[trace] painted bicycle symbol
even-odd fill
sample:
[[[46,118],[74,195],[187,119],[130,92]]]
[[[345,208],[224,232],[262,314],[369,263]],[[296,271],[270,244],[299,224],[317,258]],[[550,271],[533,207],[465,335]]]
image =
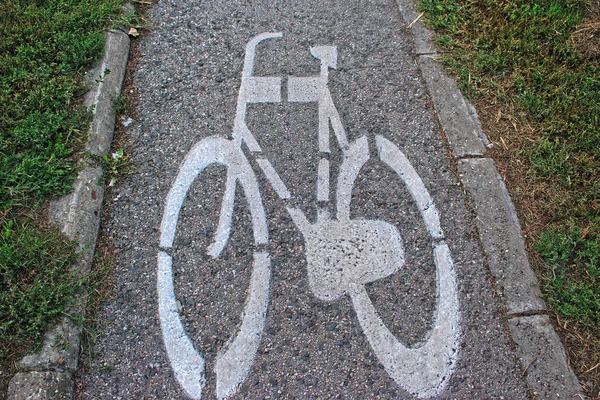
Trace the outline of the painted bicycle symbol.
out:
[[[301,209],[285,206],[305,241],[309,286],[315,297],[325,301],[333,301],[345,295],[350,297],[360,324],[376,356],[392,379],[401,387],[419,397],[433,397],[444,389],[454,368],[458,350],[459,312],[456,281],[453,262],[441,228],[437,210],[421,179],[406,157],[393,143],[381,136],[375,136],[377,157],[393,170],[410,192],[431,237],[433,256],[436,267],[437,304],[433,327],[423,342],[411,348],[400,343],[381,320],[365,288],[365,284],[390,276],[404,265],[403,241],[396,227],[384,220],[350,219],[351,194],[356,178],[370,156],[366,135],[349,143],[341,120],[328,87],[328,69],[337,67],[337,48],[333,46],[310,47],[311,54],[321,62],[320,75],[308,77],[289,77],[287,90],[289,102],[318,102],[318,141],[321,158],[317,170],[317,201],[329,202],[329,136],[332,128],[342,156],[336,190],[336,214],[334,219],[325,209],[319,210],[316,222],[310,223]],[[236,186],[241,186],[250,211],[255,246],[250,284],[240,327],[217,357],[215,365],[217,398],[231,397],[248,375],[258,349],[265,323],[269,298],[270,255],[259,246],[268,242],[267,221],[256,175],[242,149],[244,143],[279,197],[285,202],[291,200],[291,194],[246,125],[246,108],[249,103],[281,103],[282,77],[253,77],[256,48],[261,41],[282,37],[282,33],[263,33],[251,39],[247,44],[232,138],[210,137],[196,143],[186,156],[167,196],[161,227],[157,280],[160,322],[167,354],[177,380],[191,398],[200,399],[205,381],[204,358],[194,347],[182,324],[176,303],[172,267],[172,257],[168,253],[173,246],[180,209],[194,180],[210,165],[219,164],[227,168],[225,190],[218,223],[213,242],[206,251],[211,257],[219,257],[230,236]]]

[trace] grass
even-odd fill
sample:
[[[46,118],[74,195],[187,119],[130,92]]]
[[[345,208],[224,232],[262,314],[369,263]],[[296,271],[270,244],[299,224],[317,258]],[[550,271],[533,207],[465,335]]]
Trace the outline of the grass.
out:
[[[75,175],[77,166],[72,156],[89,123],[89,113],[79,101],[85,89],[82,83],[83,74],[98,57],[103,47],[104,37],[102,29],[113,24],[120,12],[120,0],[50,0],[42,1],[4,0],[0,5],[0,110],[0,157],[0,202],[4,211],[15,206],[31,206],[41,199],[67,193]]]
[[[15,349],[30,348],[33,343],[39,345],[45,328],[48,323],[63,315],[68,301],[75,292],[81,288],[81,280],[71,270],[71,266],[76,260],[75,245],[62,237],[55,228],[43,227],[32,218],[20,216],[4,221],[0,239],[0,306],[0,359],[9,359]]]
[[[86,72],[100,56],[104,45],[104,29],[125,21],[121,7],[123,0],[1,0],[0,5],[0,132],[0,364],[3,370],[26,352],[39,346],[47,325],[63,314],[70,296],[83,285],[73,274],[72,267],[77,259],[76,248],[55,229],[47,226],[41,213],[48,201],[68,193],[76,174],[91,115],[81,102],[85,90],[84,79]],[[3,371],[1,381],[8,375]]]
[[[588,393],[597,396],[600,389],[600,368],[593,368],[600,360],[600,42],[600,7],[597,0],[590,2],[571,0],[419,0],[429,24],[436,30],[438,46],[446,52],[443,61],[454,74],[461,89],[476,105],[487,133],[495,146],[492,154],[506,179],[519,212],[530,247],[530,257],[542,284],[544,296],[561,324],[563,337],[570,347],[573,364]],[[583,355],[574,347],[585,346],[587,350]],[[567,339],[565,335],[582,338],[580,342]]]

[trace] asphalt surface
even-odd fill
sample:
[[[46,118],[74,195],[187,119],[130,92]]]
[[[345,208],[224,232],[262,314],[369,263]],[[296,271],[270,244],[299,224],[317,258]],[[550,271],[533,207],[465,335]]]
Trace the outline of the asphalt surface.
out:
[[[282,32],[284,37],[267,41],[257,46],[255,76],[317,76],[320,62],[308,50],[315,45],[337,46],[337,68],[329,70],[329,88],[350,142],[367,135],[371,157],[360,171],[352,191],[350,218],[387,221],[397,229],[403,240],[405,265],[391,275],[366,285],[367,292],[384,324],[405,347],[417,347],[428,340],[436,316],[436,266],[432,249],[435,244],[408,188],[376,154],[376,135],[386,138],[405,154],[435,203],[456,274],[460,315],[455,368],[435,397],[442,399],[492,398],[523,399],[530,397],[516,357],[500,300],[495,294],[489,270],[485,266],[474,221],[437,122],[417,64],[412,40],[394,1],[268,1],[234,2],[177,0],[160,2],[151,10],[153,31],[143,39],[133,84],[139,89],[138,117],[129,128],[136,171],[106,199],[110,217],[102,233],[111,238],[116,248],[116,295],[105,305],[103,333],[93,351],[97,355],[81,380],[83,399],[189,399],[177,380],[165,348],[159,316],[157,290],[157,259],[165,201],[185,156],[196,143],[212,135],[231,139],[246,45],[251,38],[263,32]],[[269,243],[260,248],[270,253],[271,275],[265,327],[252,367],[232,398],[254,399],[275,398],[411,398],[415,396],[394,381],[373,350],[357,318],[350,295],[331,301],[318,300],[308,283],[305,239],[288,214],[286,206],[298,207],[314,223],[319,205],[316,198],[319,155],[317,103],[289,103],[284,83],[281,103],[248,104],[246,123],[290,192],[291,201],[282,202],[248,150],[243,151],[256,174],[268,222]],[[211,165],[194,182],[183,204],[172,249],[173,273],[178,312],[187,336],[206,361],[206,384],[202,392],[203,399],[216,397],[215,360],[239,328],[251,278],[254,242],[251,218],[243,190],[236,190],[231,236],[220,258],[205,255],[217,226],[226,180],[226,168]],[[339,173],[343,154],[331,134],[331,211],[335,214],[335,178]]]

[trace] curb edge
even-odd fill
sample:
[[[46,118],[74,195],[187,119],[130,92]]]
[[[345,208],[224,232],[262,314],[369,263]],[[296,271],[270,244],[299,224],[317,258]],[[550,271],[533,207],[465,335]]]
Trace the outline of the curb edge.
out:
[[[416,11],[415,0],[396,0],[397,7],[413,39],[417,66],[420,70],[433,103],[440,126],[444,132],[454,160],[461,164],[471,164],[475,177],[492,173],[497,178],[491,189],[480,190],[481,184],[477,180],[470,182],[465,177],[465,168],[459,168],[459,179],[467,197],[474,206],[474,212],[482,250],[488,258],[496,258],[503,265],[501,249],[491,244],[502,235],[511,243],[505,251],[523,255],[512,266],[521,277],[536,277],[529,265],[517,213],[501,177],[490,158],[483,158],[490,144],[481,128],[475,108],[463,97],[454,80],[446,75],[442,67],[436,60],[437,52],[432,40],[434,34],[419,19],[423,16]],[[577,377],[570,367],[563,345],[549,321],[545,303],[540,297],[536,281],[520,282],[525,290],[526,302],[521,298],[522,292],[516,294],[511,290],[500,293],[506,310],[509,329],[524,376],[531,393],[538,399],[543,399],[584,397]],[[495,204],[502,206],[504,212],[501,216],[489,214],[477,207],[488,202],[492,196]],[[498,287],[509,284],[507,277],[494,272],[490,265],[490,271]],[[502,226],[489,230],[483,229],[486,221],[491,221],[491,216],[502,219]],[[457,125],[456,119],[468,120],[468,124]],[[510,227],[507,232],[497,229]],[[483,163],[487,166],[476,165]]]
[[[49,217],[70,239],[78,242],[81,256],[79,261],[74,267],[75,271],[85,276],[89,274],[98,237],[104,192],[104,187],[97,183],[104,172],[102,165],[98,165],[94,158],[109,153],[115,126],[115,109],[114,102],[120,95],[128,61],[130,42],[128,35],[120,30],[110,30],[105,33],[104,56],[91,72],[91,88],[85,96],[84,104],[89,107],[93,107],[93,118],[89,131],[86,151],[92,155],[85,155],[83,161],[84,166],[73,184],[73,191],[65,197],[51,203]],[[72,317],[64,317],[62,321],[48,330],[45,335],[42,350],[38,353],[27,355],[17,363],[20,370],[9,382],[7,400],[25,399],[71,399],[74,392],[74,383],[71,375],[77,370],[81,338],[81,330]],[[74,305],[70,307],[69,314],[75,317],[84,317],[87,299],[83,296],[75,299]]]

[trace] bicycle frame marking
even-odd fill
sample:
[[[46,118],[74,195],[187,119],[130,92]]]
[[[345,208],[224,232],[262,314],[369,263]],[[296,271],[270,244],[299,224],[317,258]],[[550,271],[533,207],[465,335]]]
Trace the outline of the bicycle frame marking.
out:
[[[336,215],[334,220],[324,205],[319,208],[316,222],[310,223],[302,211],[288,204],[291,194],[268,159],[263,156],[259,143],[246,125],[247,103],[275,103],[281,101],[281,77],[253,77],[256,46],[263,40],[282,37],[282,33],[264,33],[251,39],[247,44],[232,139],[209,137],[198,142],[186,156],[166,199],[161,230],[157,281],[160,323],[168,356],[177,379],[190,398],[200,399],[205,382],[205,364],[202,355],[195,350],[182,325],[176,305],[173,281],[172,259],[166,250],[172,248],[180,209],[194,180],[208,165],[221,164],[227,167],[227,177],[219,221],[212,243],[206,252],[214,258],[220,255],[230,236],[235,190],[240,185],[247,200],[252,222],[255,245],[269,242],[266,218],[256,176],[241,147],[245,144],[277,194],[286,204],[286,209],[305,240],[309,287],[316,297],[325,301],[334,301],[345,295],[350,296],[359,322],[375,354],[390,376],[401,387],[419,397],[432,397],[443,391],[456,364],[460,328],[460,318],[454,265],[440,225],[438,212],[421,179],[404,154],[390,141],[379,135],[375,137],[377,153],[380,160],[393,170],[409,191],[418,208],[432,241],[433,256],[436,267],[436,297],[438,301],[433,328],[423,342],[411,348],[402,345],[383,323],[366,292],[365,284],[389,276],[405,265],[403,240],[394,225],[381,220],[350,219],[351,192],[359,173],[370,157],[367,136],[349,142],[327,85],[329,68],[337,68],[337,48],[332,46],[318,46],[310,49],[312,55],[321,61],[320,76],[288,78],[288,101],[293,102],[318,102],[318,127],[320,159],[317,170],[317,201],[325,203],[330,201],[329,135],[331,126],[342,154],[336,190]],[[215,370],[217,378],[216,393],[219,399],[231,397],[248,375],[260,343],[269,300],[270,260],[267,252],[255,250],[249,292],[238,332],[217,355]]]

